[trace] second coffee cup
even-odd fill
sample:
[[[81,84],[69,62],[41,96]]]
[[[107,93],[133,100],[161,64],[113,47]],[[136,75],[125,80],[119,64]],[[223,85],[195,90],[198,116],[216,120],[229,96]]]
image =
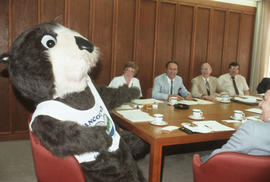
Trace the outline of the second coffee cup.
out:
[[[202,118],[203,116],[203,112],[199,109],[193,109],[192,112],[193,117],[196,118]]]
[[[237,119],[243,119],[245,117],[245,113],[243,111],[239,110],[234,110],[234,118]]]
[[[172,105],[176,104],[177,102],[177,97],[170,97],[169,100],[169,104]]]

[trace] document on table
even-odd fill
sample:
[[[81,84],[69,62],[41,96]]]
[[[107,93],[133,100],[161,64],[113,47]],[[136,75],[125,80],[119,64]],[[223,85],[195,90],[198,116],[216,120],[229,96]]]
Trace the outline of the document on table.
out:
[[[252,104],[253,102],[253,104],[257,103],[257,99],[255,98],[253,98],[249,97],[251,98],[244,97],[240,96],[242,97],[234,97],[234,100],[244,103],[248,103]]]
[[[118,110],[120,111],[115,111],[120,114],[125,118],[133,122],[141,122],[150,121],[154,121],[154,117],[151,116],[147,113],[140,110]]]
[[[131,109],[135,109],[128,104],[124,104],[116,108],[116,110],[120,110]]]
[[[262,114],[262,109],[258,108],[248,108],[250,109],[245,109],[246,111],[255,113]]]
[[[191,100],[181,100],[176,103],[179,103],[189,105],[196,105],[199,103],[197,101]]]
[[[223,122],[230,123],[241,123],[243,121],[237,120],[222,120]]]
[[[246,117],[247,120],[258,121],[263,121],[260,116],[250,116]]]
[[[263,100],[263,98],[262,97],[258,97],[249,95],[243,95],[245,96],[241,96],[247,99],[254,99],[259,100]]]
[[[149,99],[135,99],[131,101],[132,103],[137,104],[143,104],[141,105],[146,104],[160,103],[164,102],[156,99],[151,98]]]
[[[213,102],[201,99],[195,98],[195,99],[199,105],[200,104],[204,105],[211,104],[215,104]]]
[[[167,127],[163,127],[162,130],[166,130],[166,131],[170,132],[179,128],[180,127],[174,126],[165,126]]]
[[[218,122],[213,120],[208,120],[210,121],[193,121],[192,124],[188,123],[182,123],[183,126],[189,129],[194,132],[202,133],[206,133],[222,131],[234,131],[235,129],[224,125],[219,123]]]

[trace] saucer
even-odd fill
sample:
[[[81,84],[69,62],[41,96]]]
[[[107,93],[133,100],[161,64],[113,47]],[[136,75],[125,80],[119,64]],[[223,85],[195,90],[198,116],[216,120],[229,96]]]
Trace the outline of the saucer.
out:
[[[203,120],[204,119],[203,115],[202,117],[195,117],[192,115],[191,115],[187,117],[193,120]]]
[[[245,118],[235,118],[234,116],[230,116],[231,119],[236,120],[243,120]]]
[[[163,126],[168,125],[168,123],[164,121],[151,121],[150,124],[158,126]]]

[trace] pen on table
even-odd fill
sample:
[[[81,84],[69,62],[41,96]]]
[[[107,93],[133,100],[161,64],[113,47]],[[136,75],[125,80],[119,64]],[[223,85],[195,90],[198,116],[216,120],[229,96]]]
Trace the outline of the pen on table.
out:
[[[210,129],[211,131],[212,129],[213,128],[209,126],[205,124],[204,124],[204,126]]]

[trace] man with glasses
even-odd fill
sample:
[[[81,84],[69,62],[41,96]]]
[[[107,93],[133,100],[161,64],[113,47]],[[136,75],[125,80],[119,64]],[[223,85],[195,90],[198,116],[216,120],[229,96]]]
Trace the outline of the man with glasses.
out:
[[[237,96],[237,95],[241,96],[245,95],[249,95],[249,88],[248,86],[245,78],[239,74],[240,65],[238,63],[234,62],[231,62],[229,66],[229,73],[224,74],[219,77],[218,80],[219,84],[222,88],[222,90],[226,92],[231,96]]]

